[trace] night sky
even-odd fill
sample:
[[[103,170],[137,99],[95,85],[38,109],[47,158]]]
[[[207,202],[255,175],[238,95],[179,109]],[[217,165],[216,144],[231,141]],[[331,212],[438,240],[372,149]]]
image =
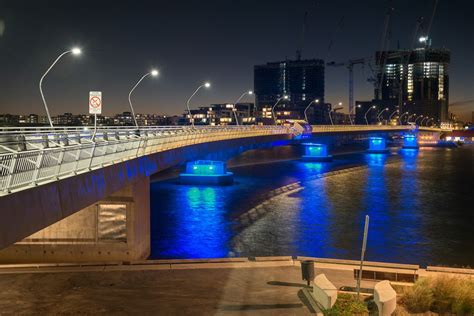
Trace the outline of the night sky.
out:
[[[105,115],[128,110],[127,94],[130,89],[141,76],[153,67],[160,69],[159,78],[148,78],[135,90],[133,99],[136,113],[179,114],[183,112],[186,100],[196,87],[208,79],[212,84],[211,90],[202,90],[193,100],[192,107],[204,106],[210,103],[233,102],[240,94],[253,87],[253,65],[293,58],[300,41],[304,11],[309,11],[303,58],[322,58],[328,61],[344,61],[349,59],[370,56],[379,48],[385,15],[389,2],[380,0],[320,0],[276,0],[150,1],[38,1],[0,0],[0,112],[22,114],[34,113],[45,114],[37,86],[40,77],[58,55],[76,44],[84,50],[80,57],[69,55],[62,59],[44,81],[44,90],[52,115],[66,112],[87,113],[88,90],[99,90],[103,92]],[[432,47],[445,47],[451,49],[450,84],[450,104],[471,100],[463,105],[454,105],[449,109],[469,121],[474,110],[474,10],[467,0],[440,0],[431,31]],[[428,20],[432,10],[433,0],[393,0],[393,8],[391,48],[409,48],[417,17],[422,15]],[[341,101],[348,107],[347,71],[345,67],[336,68],[326,67],[326,101],[334,103]],[[366,81],[371,69],[356,66],[355,100],[372,99],[372,85]],[[333,42],[331,50],[327,50],[332,37]],[[242,101],[254,101],[249,98]]]

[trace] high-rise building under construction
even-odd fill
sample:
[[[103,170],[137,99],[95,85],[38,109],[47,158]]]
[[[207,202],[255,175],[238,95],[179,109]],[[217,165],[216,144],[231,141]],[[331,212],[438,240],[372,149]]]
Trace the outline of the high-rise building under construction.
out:
[[[378,71],[377,75],[378,83],[375,88],[375,102],[379,100],[385,103],[392,101],[394,106],[399,106],[400,112],[408,112],[433,118],[435,122],[442,122],[448,120],[449,84],[449,74],[448,70],[450,59],[450,51],[446,49],[437,49],[429,47],[415,49],[411,51],[404,50],[400,50],[381,52],[376,52],[376,63]]]

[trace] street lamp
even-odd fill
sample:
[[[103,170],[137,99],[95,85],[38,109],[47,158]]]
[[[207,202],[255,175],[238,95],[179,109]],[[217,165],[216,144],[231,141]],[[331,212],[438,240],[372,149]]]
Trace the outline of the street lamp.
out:
[[[304,112],[305,119],[307,123],[309,123],[307,115],[307,111],[313,102],[314,103],[319,103],[319,99],[314,99],[316,100],[312,100],[305,109]]]
[[[39,88],[42,99],[46,112],[50,126],[53,127],[53,125],[52,121],[46,101],[42,90],[42,83],[44,79],[49,72],[61,58],[65,55],[70,53],[76,56],[80,55],[82,53],[81,49],[77,47],[73,47],[73,48],[60,54],[56,59],[46,71],[40,79],[39,84]]]
[[[133,92],[143,79],[150,75],[153,77],[154,77],[158,76],[158,72],[156,69],[152,69],[151,71],[143,75],[133,87],[130,91],[128,97],[128,99],[132,115],[135,125],[138,129],[138,122],[137,122],[134,110],[131,99],[131,96]]]
[[[387,108],[383,108],[385,109],[381,110],[377,116],[377,120],[380,122],[381,122],[380,117],[382,115],[384,111],[388,111],[390,109]]]
[[[365,117],[366,125],[369,125],[367,117],[367,115],[372,109],[376,109],[376,106],[374,105],[370,107],[366,112],[364,116]]]
[[[400,125],[403,125],[402,120],[402,119],[404,115],[408,115],[409,113],[410,112],[406,112],[404,113],[399,117],[399,121]]]
[[[416,123],[419,118],[423,118],[423,115],[421,115],[417,117],[414,122],[416,126]]]
[[[277,124],[277,118],[274,112],[274,110],[278,103],[283,99],[287,100],[289,96],[285,95],[281,97],[277,100],[277,101],[272,108],[272,115],[274,119],[274,123]]]
[[[410,123],[410,118],[412,117],[416,117],[416,113],[409,115],[407,119],[407,123]]]
[[[394,114],[399,112],[399,110],[395,110],[389,117],[389,120],[390,122]]]
[[[423,126],[423,122],[425,119],[429,119],[429,117],[427,116],[423,118],[420,123],[420,126]]]
[[[236,112],[236,106],[239,101],[246,95],[249,94],[247,95],[252,95],[253,93],[254,92],[250,90],[245,92],[234,102],[234,114],[236,122],[236,125],[239,125],[238,118]]]
[[[429,118],[426,123],[426,126],[428,126],[428,123],[431,121],[435,119],[433,118]]]
[[[210,88],[211,84],[209,82],[205,82],[205,83],[199,86],[189,98],[187,101],[187,108],[188,112],[192,125],[193,128],[194,126],[194,119],[192,117],[189,105],[190,101],[195,94],[202,88],[204,87],[206,88]]]

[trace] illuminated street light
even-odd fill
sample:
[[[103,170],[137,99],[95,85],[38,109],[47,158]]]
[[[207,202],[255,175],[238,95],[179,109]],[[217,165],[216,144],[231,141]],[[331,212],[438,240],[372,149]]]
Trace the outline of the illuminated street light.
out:
[[[192,125],[193,128],[194,126],[194,118],[193,120],[192,115],[190,109],[189,104],[192,98],[202,87],[209,88],[210,88],[211,84],[209,82],[205,82],[205,83],[199,86],[189,98],[187,101],[187,108],[188,112]]]
[[[138,81],[133,87],[130,91],[128,97],[130,107],[133,119],[136,127],[138,128],[138,122],[137,122],[134,110],[132,103],[131,98],[132,93],[135,89],[140,83],[143,79],[150,75],[153,77],[159,76],[158,75],[158,70],[154,69],[152,69],[152,70],[141,77]]]
[[[420,123],[420,126],[423,126],[423,122],[425,119],[429,119],[429,117],[427,116],[423,118]]]
[[[406,112],[404,113],[399,117],[399,121],[400,125],[403,125],[402,120],[402,119],[404,115],[408,115],[409,113],[410,112]]]
[[[40,79],[39,84],[39,88],[42,99],[46,112],[50,126],[53,127],[53,125],[52,121],[46,101],[42,90],[42,83],[44,79],[46,76],[59,60],[65,55],[70,53],[76,56],[81,54],[82,53],[81,49],[77,47],[73,47],[72,49],[64,52],[60,54],[46,71]]]
[[[307,123],[309,123],[307,115],[307,111],[313,102],[314,103],[319,103],[319,99],[314,99],[316,100],[312,100],[305,109],[304,112],[305,119]]]
[[[383,113],[384,112],[389,110],[389,108],[383,108],[385,109],[381,110],[377,116],[377,120],[380,122],[381,122],[380,117]]]
[[[409,123],[411,118],[412,117],[416,117],[416,113],[409,115],[407,119],[407,123]]]
[[[366,112],[364,116],[365,117],[366,125],[369,125],[367,117],[367,115],[372,109],[376,109],[376,106],[374,105],[370,107]]]
[[[399,112],[399,110],[395,110],[389,117],[389,120],[390,122],[394,114]]]
[[[414,122],[416,126],[416,123],[419,118],[423,118],[423,115],[421,115],[417,117]]]
[[[433,118],[429,118],[426,123],[426,126],[428,126],[428,123],[431,121],[435,119]]]
[[[239,125],[238,118],[236,112],[236,106],[239,101],[246,95],[249,94],[247,95],[252,95],[253,93],[254,92],[250,90],[245,92],[234,102],[234,114],[236,122],[236,125]]]
[[[277,101],[272,108],[272,115],[274,119],[274,123],[277,124],[277,118],[274,112],[274,110],[278,103],[283,99],[287,100],[289,96],[285,95],[281,97],[277,100]]]

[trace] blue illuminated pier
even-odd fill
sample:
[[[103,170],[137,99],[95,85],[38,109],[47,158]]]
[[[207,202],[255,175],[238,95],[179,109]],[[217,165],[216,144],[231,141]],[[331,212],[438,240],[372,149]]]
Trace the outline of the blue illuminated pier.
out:
[[[370,153],[375,153],[384,154],[389,153],[389,151],[386,147],[386,142],[385,138],[379,137],[369,137],[369,149],[366,151]]]
[[[402,148],[405,149],[419,149],[418,139],[417,138],[416,134],[405,134],[403,137],[403,144]]]
[[[233,183],[233,173],[227,171],[225,163],[221,161],[203,160],[199,160],[195,161],[187,162],[186,167],[186,172],[180,174],[179,179],[180,183],[184,184],[205,185],[227,185]]]
[[[328,155],[328,152],[327,145],[323,144],[315,143],[304,143],[302,144],[305,148],[305,153],[302,157],[303,161],[324,162],[332,161],[332,155]]]

